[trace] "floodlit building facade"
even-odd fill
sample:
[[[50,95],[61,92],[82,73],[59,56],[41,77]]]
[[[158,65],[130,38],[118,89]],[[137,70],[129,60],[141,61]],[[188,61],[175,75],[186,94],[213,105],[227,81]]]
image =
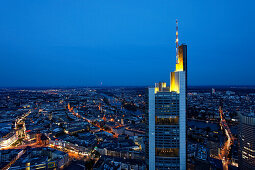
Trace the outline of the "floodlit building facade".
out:
[[[170,86],[167,86],[165,82],[157,83],[154,88],[148,88],[147,97],[146,114],[145,118],[147,130],[146,138],[145,142],[146,158],[147,169],[151,170],[158,169],[162,170],[167,169],[179,169],[183,170],[186,169],[186,105],[187,71],[187,45],[178,46],[178,30],[177,28],[176,37],[176,53],[177,51],[176,60],[176,70],[170,73]]]

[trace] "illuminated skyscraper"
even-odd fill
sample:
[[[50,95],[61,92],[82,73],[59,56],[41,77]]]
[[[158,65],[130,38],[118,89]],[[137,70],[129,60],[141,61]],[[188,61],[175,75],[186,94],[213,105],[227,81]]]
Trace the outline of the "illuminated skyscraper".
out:
[[[146,163],[149,170],[160,169],[160,170],[169,169],[179,169],[183,170],[186,169],[186,98],[187,76],[187,45],[178,46],[178,28],[177,26],[176,37],[176,70],[170,73],[170,86],[166,86],[166,83],[156,83],[155,88],[149,88],[147,94],[146,117],[147,133],[145,142],[146,146]]]
[[[239,141],[238,139],[239,145],[239,169],[241,169],[250,170],[255,168],[255,114],[253,113],[240,113],[239,116]]]

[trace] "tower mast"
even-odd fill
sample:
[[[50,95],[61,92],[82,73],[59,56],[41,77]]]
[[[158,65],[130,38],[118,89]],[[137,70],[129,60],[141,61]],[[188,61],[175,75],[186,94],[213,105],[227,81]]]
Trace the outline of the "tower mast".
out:
[[[178,56],[178,49],[179,45],[178,44],[178,21],[176,18],[176,63],[178,64],[179,63]]]

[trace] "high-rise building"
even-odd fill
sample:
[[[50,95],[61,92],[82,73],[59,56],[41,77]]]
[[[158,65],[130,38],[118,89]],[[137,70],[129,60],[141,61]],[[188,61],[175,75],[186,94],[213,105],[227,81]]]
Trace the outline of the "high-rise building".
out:
[[[176,38],[176,70],[170,73],[170,84],[168,87],[165,82],[157,83],[154,88],[148,88],[147,96],[147,100],[145,120],[147,129],[145,144],[146,156],[146,160],[147,168],[150,170],[158,169],[162,170],[167,169],[179,169],[183,170],[186,169],[186,103],[187,95],[186,97],[187,81],[187,45],[178,45],[178,27],[177,25]]]
[[[238,138],[239,146],[239,169],[243,169],[248,170],[254,169],[255,165],[255,114],[253,113],[239,113],[239,140]]]

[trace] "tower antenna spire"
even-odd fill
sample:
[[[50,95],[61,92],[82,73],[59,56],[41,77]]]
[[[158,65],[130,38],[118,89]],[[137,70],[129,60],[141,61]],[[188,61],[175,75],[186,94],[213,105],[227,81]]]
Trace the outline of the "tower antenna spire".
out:
[[[178,64],[179,63],[178,58],[178,46],[179,48],[178,41],[179,41],[178,38],[178,21],[176,18],[176,63]]]

